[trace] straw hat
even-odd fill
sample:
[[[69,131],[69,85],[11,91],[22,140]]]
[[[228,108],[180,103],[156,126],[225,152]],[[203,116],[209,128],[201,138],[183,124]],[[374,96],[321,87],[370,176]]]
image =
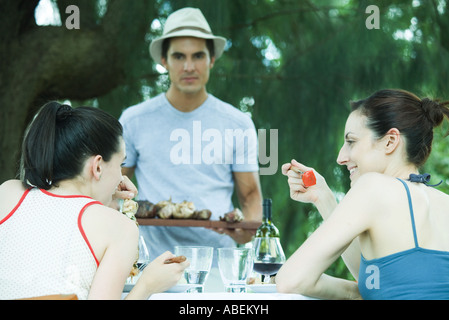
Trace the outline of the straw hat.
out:
[[[150,45],[149,49],[151,57],[158,63],[161,64],[162,46],[164,39],[176,37],[193,37],[207,39],[211,39],[214,41],[215,55],[216,60],[222,55],[226,43],[226,39],[222,37],[213,35],[209,24],[200,10],[195,8],[184,8],[172,13],[167,19],[164,27],[162,36],[153,40]]]

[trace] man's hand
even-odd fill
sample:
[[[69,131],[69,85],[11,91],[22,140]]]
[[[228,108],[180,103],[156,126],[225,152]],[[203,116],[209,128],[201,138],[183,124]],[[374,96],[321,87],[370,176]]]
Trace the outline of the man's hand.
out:
[[[221,234],[225,234],[229,236],[235,241],[240,244],[244,244],[251,241],[253,236],[255,235],[256,230],[248,230],[240,228],[231,229],[225,228],[208,228],[216,232]]]

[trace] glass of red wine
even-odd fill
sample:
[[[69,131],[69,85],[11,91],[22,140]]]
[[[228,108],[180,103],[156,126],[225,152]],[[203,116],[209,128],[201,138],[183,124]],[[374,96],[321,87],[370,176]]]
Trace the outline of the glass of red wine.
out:
[[[253,242],[254,258],[254,263],[253,270],[259,274],[263,275],[263,284],[269,284],[271,275],[275,275],[282,266],[286,259],[281,245],[278,237],[256,237]]]

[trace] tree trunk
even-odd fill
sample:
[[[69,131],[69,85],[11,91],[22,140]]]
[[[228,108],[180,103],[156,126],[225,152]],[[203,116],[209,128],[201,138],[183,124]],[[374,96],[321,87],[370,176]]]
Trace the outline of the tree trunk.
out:
[[[83,4],[92,0],[71,1],[80,7],[81,24],[80,29],[67,30],[64,23],[66,16],[63,9],[61,16],[64,25],[60,27],[49,26],[39,27],[34,24],[34,9],[39,1],[21,0],[4,0],[0,5],[0,24],[3,30],[11,30],[7,35],[3,34],[0,39],[0,56],[1,62],[0,77],[0,183],[17,175],[21,141],[27,124],[41,105],[46,101],[60,99],[87,99],[103,95],[126,81],[130,59],[134,59],[141,54],[153,7],[148,1],[109,0],[107,12],[99,23],[85,20],[84,26],[82,16],[93,17],[91,13],[86,12],[87,8],[94,8]]]

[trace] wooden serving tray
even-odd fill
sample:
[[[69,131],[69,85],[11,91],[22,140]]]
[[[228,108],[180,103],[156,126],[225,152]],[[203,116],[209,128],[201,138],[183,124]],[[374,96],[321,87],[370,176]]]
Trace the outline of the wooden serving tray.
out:
[[[231,222],[212,220],[207,220],[185,219],[171,219],[149,218],[137,218],[137,222],[141,225],[158,226],[165,226],[188,227],[195,227],[218,228],[222,228],[233,229],[240,228],[250,230],[257,230],[262,223],[258,221],[246,221],[230,223]]]

